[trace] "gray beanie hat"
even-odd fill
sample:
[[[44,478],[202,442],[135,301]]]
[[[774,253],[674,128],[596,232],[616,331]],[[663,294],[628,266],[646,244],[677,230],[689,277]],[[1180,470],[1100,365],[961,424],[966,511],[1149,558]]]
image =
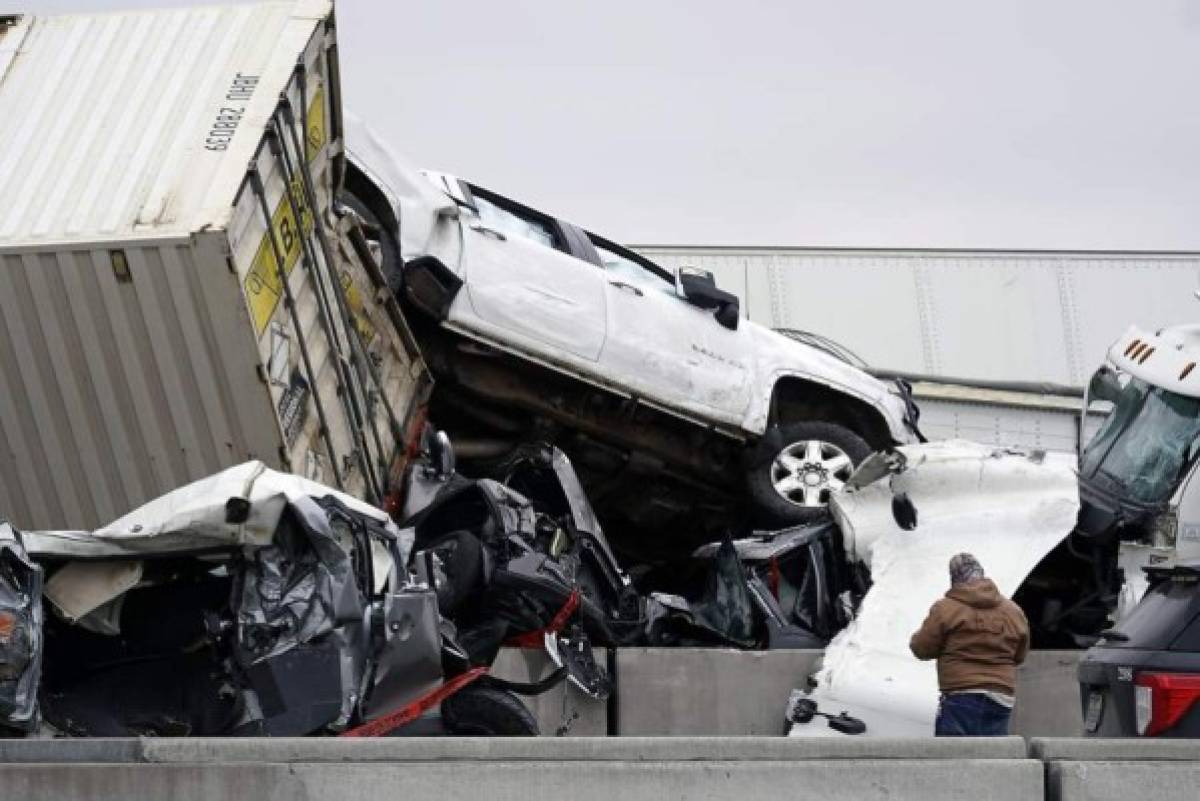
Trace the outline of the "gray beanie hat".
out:
[[[984,578],[985,574],[983,568],[975,557],[969,553],[960,553],[951,558],[949,565],[950,580],[952,584],[961,584]]]

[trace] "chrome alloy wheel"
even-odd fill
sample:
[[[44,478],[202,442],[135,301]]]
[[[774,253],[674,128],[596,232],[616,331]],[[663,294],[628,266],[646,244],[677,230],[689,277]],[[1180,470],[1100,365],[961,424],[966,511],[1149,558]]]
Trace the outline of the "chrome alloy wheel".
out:
[[[841,448],[828,442],[817,440],[802,440],[786,446],[774,459],[771,469],[771,482],[776,492],[790,503],[807,508],[819,508],[827,505],[831,493],[841,488],[854,469],[851,459]]]

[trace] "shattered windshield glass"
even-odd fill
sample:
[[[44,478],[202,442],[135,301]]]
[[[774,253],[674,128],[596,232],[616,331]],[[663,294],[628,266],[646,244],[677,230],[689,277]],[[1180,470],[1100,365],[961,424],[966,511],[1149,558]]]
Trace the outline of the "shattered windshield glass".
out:
[[[1081,475],[1121,489],[1121,494],[1139,503],[1154,504],[1165,501],[1196,454],[1200,427],[1200,399],[1179,395],[1133,377],[1123,389],[1111,415],[1084,450]]]

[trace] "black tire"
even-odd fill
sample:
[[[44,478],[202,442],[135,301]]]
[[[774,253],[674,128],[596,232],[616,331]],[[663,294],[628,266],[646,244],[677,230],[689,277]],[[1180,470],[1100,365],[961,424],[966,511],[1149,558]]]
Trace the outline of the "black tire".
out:
[[[377,242],[380,247],[382,259],[381,271],[390,288],[394,293],[399,291],[402,273],[402,263],[399,245],[392,231],[382,224],[379,218],[364,201],[349,191],[344,191],[337,196],[340,202],[354,211],[366,225],[366,233],[368,240]]]
[[[841,425],[829,422],[793,422],[776,427],[765,436],[752,457],[746,476],[747,496],[756,524],[763,526],[785,526],[815,521],[827,515],[828,488],[822,484],[810,489],[811,494],[820,494],[823,501],[818,505],[800,505],[801,501],[787,499],[776,487],[776,480],[784,480],[777,475],[786,468],[776,460],[789,449],[807,442],[822,442],[831,464],[838,452],[849,458],[850,466],[839,470],[838,477],[843,480],[848,471],[862,462],[872,451],[871,447],[856,433]],[[802,489],[797,489],[794,495],[811,499]]]
[[[445,617],[453,617],[463,604],[478,594],[484,583],[484,569],[482,545],[476,536],[468,531],[459,531],[450,535],[435,550],[442,558],[446,581],[438,586],[437,595],[439,610]]]
[[[536,720],[522,702],[512,693],[495,688],[468,686],[443,701],[441,707],[443,722],[448,733],[452,735],[492,737],[509,736],[536,736],[540,733]]]

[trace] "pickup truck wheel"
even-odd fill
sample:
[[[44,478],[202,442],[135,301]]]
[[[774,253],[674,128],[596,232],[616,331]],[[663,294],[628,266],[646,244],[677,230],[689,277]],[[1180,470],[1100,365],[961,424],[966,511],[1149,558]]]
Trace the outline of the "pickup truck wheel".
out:
[[[747,475],[747,491],[758,525],[788,525],[812,521],[822,516],[827,510],[830,494],[841,487],[857,465],[870,454],[871,448],[858,434],[838,424],[826,422],[800,422],[784,424],[777,429],[778,436],[766,436]]]

